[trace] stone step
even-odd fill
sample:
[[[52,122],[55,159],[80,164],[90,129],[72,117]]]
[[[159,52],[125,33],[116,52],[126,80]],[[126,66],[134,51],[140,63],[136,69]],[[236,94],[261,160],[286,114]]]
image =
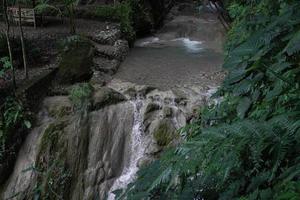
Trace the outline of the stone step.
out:
[[[94,65],[94,70],[97,71],[103,72],[108,74],[111,75],[115,74],[118,69],[120,65],[120,61],[115,59],[111,59],[111,60],[106,58],[100,57],[96,57],[93,59]]]

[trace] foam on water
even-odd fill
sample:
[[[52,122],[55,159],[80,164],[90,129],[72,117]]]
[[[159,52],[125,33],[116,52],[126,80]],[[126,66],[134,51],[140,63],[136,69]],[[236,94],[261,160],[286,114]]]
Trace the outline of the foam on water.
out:
[[[203,51],[202,42],[200,41],[191,40],[190,38],[177,38],[171,41],[180,41],[182,42],[184,47],[189,51],[187,52],[195,53],[199,53],[202,49]]]
[[[147,37],[149,38],[142,39],[137,41],[135,44],[136,47],[145,47],[152,44],[158,43],[160,40],[158,37]]]

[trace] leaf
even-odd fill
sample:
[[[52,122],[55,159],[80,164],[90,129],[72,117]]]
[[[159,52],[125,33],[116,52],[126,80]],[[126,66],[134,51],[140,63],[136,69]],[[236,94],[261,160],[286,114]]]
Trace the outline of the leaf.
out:
[[[26,120],[25,119],[24,124],[27,129],[30,129],[32,125],[30,121]]]
[[[237,111],[238,117],[242,119],[245,118],[247,112],[252,104],[251,100],[249,100],[251,99],[247,97],[243,97],[239,102],[238,106],[237,107]]]
[[[292,55],[300,51],[300,30],[296,33],[295,34],[293,38],[292,38],[284,49],[284,52],[287,52],[288,55]]]

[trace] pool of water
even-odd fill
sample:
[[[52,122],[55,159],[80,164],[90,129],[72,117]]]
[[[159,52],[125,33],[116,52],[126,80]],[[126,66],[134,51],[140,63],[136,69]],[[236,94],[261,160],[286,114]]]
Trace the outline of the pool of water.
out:
[[[222,80],[221,69],[223,58],[222,48],[224,39],[224,30],[215,14],[203,10],[198,13],[194,8],[189,15],[177,11],[175,16],[173,15],[157,33],[145,38],[140,39],[136,41],[135,46],[116,74],[115,78],[126,80],[134,83],[153,86],[163,90],[171,89],[175,87],[194,85],[207,85],[214,86],[219,85]]]

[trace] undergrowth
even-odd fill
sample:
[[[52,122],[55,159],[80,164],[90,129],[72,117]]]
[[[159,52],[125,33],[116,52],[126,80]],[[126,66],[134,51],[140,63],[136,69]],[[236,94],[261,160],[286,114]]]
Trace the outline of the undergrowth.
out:
[[[227,38],[225,63],[223,67],[228,71],[228,75],[215,97],[223,97],[221,103],[209,106],[203,109],[198,120],[183,129],[186,141],[178,147],[166,151],[160,159],[139,171],[137,180],[124,191],[116,191],[119,199],[214,199],[229,199],[253,200],[259,199],[296,200],[300,199],[300,58],[300,2],[296,0],[283,1],[263,0],[232,0],[227,2],[229,12],[234,21]]]

